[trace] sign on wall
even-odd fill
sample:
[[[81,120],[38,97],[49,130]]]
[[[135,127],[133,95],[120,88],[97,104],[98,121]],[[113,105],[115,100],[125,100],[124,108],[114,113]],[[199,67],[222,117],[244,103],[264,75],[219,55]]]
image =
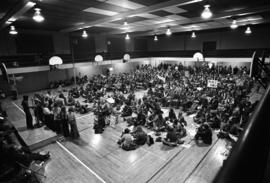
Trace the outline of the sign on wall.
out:
[[[207,85],[207,87],[212,88],[217,88],[218,82],[217,80],[208,80]]]

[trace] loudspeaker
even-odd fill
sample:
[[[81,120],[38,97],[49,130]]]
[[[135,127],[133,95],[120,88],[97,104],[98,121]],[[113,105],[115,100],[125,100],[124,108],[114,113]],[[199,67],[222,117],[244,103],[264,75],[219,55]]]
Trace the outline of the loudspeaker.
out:
[[[7,72],[7,71],[6,67],[4,63],[2,63],[1,62],[0,67],[2,74],[3,80],[7,81],[8,84],[10,82],[9,79]]]

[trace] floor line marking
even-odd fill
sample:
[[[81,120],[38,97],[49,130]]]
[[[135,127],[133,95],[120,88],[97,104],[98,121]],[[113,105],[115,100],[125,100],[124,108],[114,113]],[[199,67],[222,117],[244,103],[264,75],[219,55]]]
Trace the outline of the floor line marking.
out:
[[[152,152],[142,147],[142,151],[143,150],[148,153],[149,153],[154,156],[164,161],[166,161],[166,159],[165,159],[161,157],[160,157]]]
[[[78,158],[65,147],[59,142],[57,141],[55,142],[65,151],[70,155],[82,165],[89,171],[99,179],[102,183],[106,183],[106,181],[102,179],[99,175],[92,170],[86,165]]]
[[[89,114],[83,115],[76,118],[77,119],[78,119],[92,115],[93,115],[91,111]]]
[[[14,105],[16,106],[14,107],[17,107],[25,116],[25,111],[24,113],[23,109],[20,108],[16,103],[12,101],[11,103]]]

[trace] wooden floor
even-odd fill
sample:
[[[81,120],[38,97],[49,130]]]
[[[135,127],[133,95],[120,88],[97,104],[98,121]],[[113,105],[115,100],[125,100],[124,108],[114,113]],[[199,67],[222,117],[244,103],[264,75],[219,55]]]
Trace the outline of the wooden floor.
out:
[[[184,138],[185,144],[172,148],[164,145],[160,142],[156,142],[152,146],[144,145],[133,151],[125,151],[118,147],[117,142],[123,129],[127,127],[125,122],[121,120],[119,124],[114,128],[110,126],[106,128],[103,134],[94,134],[93,127],[94,114],[90,113],[85,115],[78,115],[77,118],[78,127],[81,135],[80,139],[73,141],[69,139],[55,138],[52,144],[44,143],[38,151],[50,151],[51,155],[51,159],[46,164],[44,174],[47,177],[43,179],[43,183],[89,183],[93,182],[122,183],[142,183],[146,182],[175,183],[206,183],[211,182],[222,165],[225,158],[226,144],[225,140],[217,139],[215,131],[213,137],[213,142],[211,146],[198,146],[193,139],[197,125],[194,124],[191,116],[184,116],[188,123],[187,129],[188,135]],[[57,136],[52,132],[41,128],[39,131],[31,130],[25,130],[25,121],[24,114],[20,107],[20,100],[13,102],[7,99],[3,107],[7,110],[10,119],[19,131],[28,144],[33,144],[42,140]],[[142,97],[145,92],[136,92],[136,97]],[[168,109],[163,109],[165,115],[167,115]],[[147,133],[152,133],[148,129]]]

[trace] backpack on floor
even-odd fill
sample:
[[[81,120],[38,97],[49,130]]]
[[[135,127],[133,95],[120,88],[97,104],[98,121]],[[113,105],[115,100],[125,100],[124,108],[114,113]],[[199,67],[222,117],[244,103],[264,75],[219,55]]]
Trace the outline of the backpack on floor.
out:
[[[147,135],[147,139],[146,142],[150,147],[153,143],[154,145],[154,140],[152,136],[151,135]]]

